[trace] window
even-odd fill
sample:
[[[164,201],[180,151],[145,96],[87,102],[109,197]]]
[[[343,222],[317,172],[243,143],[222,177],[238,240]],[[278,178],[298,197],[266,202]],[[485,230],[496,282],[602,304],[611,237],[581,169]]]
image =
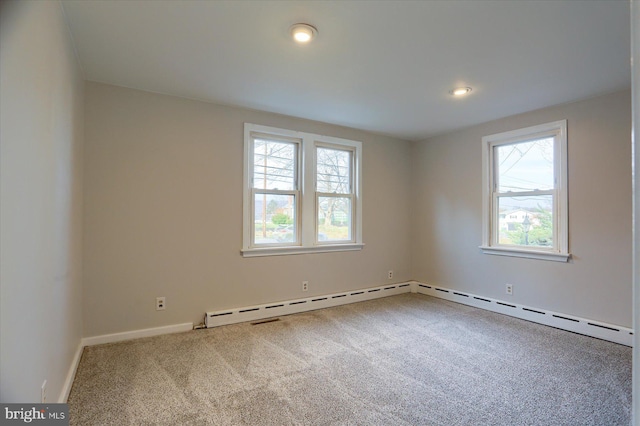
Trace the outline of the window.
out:
[[[298,215],[300,198],[298,164],[299,140],[286,140],[268,135],[254,134],[251,136],[252,152],[252,177],[251,196],[254,208],[253,228],[251,232],[254,245],[282,245],[297,244],[299,240],[299,224]]]
[[[483,253],[559,261],[567,261],[570,255],[568,251],[567,153],[566,119],[528,128],[487,136],[482,139],[483,147],[483,243],[481,247]]]
[[[362,248],[361,205],[361,143],[354,141],[245,123],[244,212],[243,257],[347,250],[358,250]]]
[[[317,242],[353,241],[352,234],[353,200],[354,196],[352,183],[353,155],[353,150],[320,145],[316,147],[316,189],[317,225],[316,238]]]

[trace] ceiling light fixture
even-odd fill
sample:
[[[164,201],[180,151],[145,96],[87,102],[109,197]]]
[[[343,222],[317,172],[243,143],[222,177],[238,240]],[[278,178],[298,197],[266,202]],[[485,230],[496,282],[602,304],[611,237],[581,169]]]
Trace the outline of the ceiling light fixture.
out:
[[[450,94],[454,96],[463,96],[471,92],[473,88],[469,87],[458,87],[449,91]]]
[[[290,32],[295,41],[302,44],[305,44],[311,41],[318,33],[317,29],[310,25],[303,23],[297,23],[290,27]]]

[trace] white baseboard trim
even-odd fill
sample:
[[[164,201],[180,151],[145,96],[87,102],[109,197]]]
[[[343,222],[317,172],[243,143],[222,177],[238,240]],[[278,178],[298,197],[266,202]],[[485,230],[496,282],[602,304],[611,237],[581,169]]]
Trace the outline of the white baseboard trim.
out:
[[[79,343],[73,359],[64,382],[63,387],[60,394],[58,399],[58,403],[65,403],[67,402],[80,361],[84,347],[81,340]]]
[[[410,287],[418,293],[436,297],[507,315],[526,320],[585,335],[633,347],[633,329],[628,328],[583,318],[517,304],[509,302],[476,295],[468,293],[418,282],[412,282]]]
[[[353,303],[411,292],[411,283],[405,282],[374,287],[300,299],[277,302],[266,304],[207,312],[205,324],[207,328],[238,323],[265,319],[341,305]]]
[[[178,324],[160,327],[136,330],[125,332],[83,338],[81,343],[83,347],[101,344],[118,342],[133,339],[182,332],[193,330],[193,323],[181,323],[183,324]]]

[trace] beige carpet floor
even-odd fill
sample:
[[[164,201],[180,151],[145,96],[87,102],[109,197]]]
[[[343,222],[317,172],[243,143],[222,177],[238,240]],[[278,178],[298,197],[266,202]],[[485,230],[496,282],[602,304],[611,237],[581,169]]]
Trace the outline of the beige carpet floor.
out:
[[[631,348],[423,295],[407,294],[283,317],[279,321],[256,325],[246,323],[85,348],[69,399],[71,425],[529,425],[630,425],[631,394]]]

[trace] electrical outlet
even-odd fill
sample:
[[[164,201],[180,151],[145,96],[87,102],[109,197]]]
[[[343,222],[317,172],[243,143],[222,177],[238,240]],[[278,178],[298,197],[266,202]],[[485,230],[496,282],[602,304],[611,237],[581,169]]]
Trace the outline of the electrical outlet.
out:
[[[511,295],[513,294],[513,285],[511,284],[506,284],[506,294]]]
[[[166,298],[164,297],[157,297],[156,300],[156,310],[165,310],[166,308]]]
[[[47,403],[47,380],[44,380],[41,387],[41,403]]]
[[[393,279],[393,270],[389,270],[388,273],[388,279]]]
[[[302,284],[302,291],[308,291],[309,283],[308,281],[303,281]]]

